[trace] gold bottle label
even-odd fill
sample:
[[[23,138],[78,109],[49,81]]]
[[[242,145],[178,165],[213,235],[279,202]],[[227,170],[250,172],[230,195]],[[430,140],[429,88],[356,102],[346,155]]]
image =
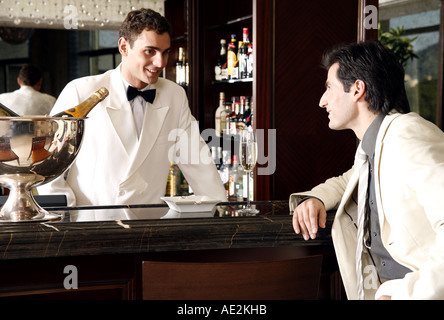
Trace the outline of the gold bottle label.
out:
[[[89,98],[78,105],[72,108],[66,110],[62,112],[55,115],[55,117],[60,116],[81,117],[85,117],[96,105],[107,97],[109,93],[107,89],[103,87],[102,87],[90,96]]]

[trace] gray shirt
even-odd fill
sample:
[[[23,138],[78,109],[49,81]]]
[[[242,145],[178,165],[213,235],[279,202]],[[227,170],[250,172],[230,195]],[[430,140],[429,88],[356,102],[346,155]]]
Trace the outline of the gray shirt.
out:
[[[386,280],[403,278],[410,270],[396,262],[387,251],[384,246],[380,234],[380,227],[376,199],[374,167],[375,149],[377,136],[382,122],[384,119],[385,115],[379,114],[375,119],[367,130],[362,141],[362,148],[368,157],[369,169],[369,178],[368,201],[366,208],[365,231],[366,239],[365,244],[372,254],[378,258],[375,262],[378,273],[381,278]]]

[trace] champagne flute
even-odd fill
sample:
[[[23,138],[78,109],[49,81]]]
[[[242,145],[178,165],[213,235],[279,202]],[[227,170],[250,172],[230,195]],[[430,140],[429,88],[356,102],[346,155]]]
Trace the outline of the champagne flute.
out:
[[[243,214],[256,214],[260,211],[251,207],[250,200],[249,188],[250,182],[250,175],[256,164],[257,158],[257,145],[255,133],[250,126],[249,128],[245,129],[240,132],[240,147],[239,149],[240,163],[244,170],[247,174],[247,204],[246,208],[238,210],[238,213]]]

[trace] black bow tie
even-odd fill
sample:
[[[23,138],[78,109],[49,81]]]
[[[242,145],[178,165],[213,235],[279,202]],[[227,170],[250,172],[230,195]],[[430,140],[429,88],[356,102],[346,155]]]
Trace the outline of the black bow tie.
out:
[[[135,88],[131,86],[128,86],[127,93],[127,95],[128,101],[132,100],[138,95],[142,96],[143,97],[145,101],[152,103],[154,101],[156,93],[156,89],[152,89],[143,91],[140,91]]]

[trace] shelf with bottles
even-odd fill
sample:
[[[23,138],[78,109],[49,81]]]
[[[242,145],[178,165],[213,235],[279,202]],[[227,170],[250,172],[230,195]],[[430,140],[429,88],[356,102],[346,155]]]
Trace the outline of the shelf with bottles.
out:
[[[242,40],[238,40],[236,33],[231,33],[229,44],[225,39],[220,39],[220,43],[219,56],[215,64],[214,71],[214,81],[218,82],[222,81],[231,83],[242,82],[252,82],[253,78],[253,45],[250,41],[250,29],[247,27],[242,27]]]
[[[249,96],[232,96],[230,101],[226,101],[225,96],[225,92],[219,92],[219,105],[215,112],[215,132],[216,136],[221,137],[224,135],[236,135],[241,130],[252,125],[253,117],[252,98]]]
[[[225,92],[219,92],[219,106],[216,111],[215,116],[215,121],[216,125],[215,130],[216,135],[220,139],[213,139],[209,144],[213,159],[219,172],[226,191],[227,200],[232,201],[242,201],[247,199],[247,188],[243,188],[247,183],[248,177],[239,165],[238,161],[239,157],[240,131],[252,125],[253,115],[251,111],[251,96],[232,96],[230,100],[226,102]],[[253,195],[253,190],[252,181],[250,181],[250,193],[249,198],[252,199]]]
[[[232,153],[230,150],[225,150],[221,147],[212,146],[211,151],[212,157],[221,178],[221,182],[225,189],[226,196],[228,201],[246,201],[248,197],[251,201],[253,199],[254,187],[253,179],[252,175],[248,176],[239,163],[239,154],[234,149]],[[249,183],[249,195],[247,192],[247,183]]]

